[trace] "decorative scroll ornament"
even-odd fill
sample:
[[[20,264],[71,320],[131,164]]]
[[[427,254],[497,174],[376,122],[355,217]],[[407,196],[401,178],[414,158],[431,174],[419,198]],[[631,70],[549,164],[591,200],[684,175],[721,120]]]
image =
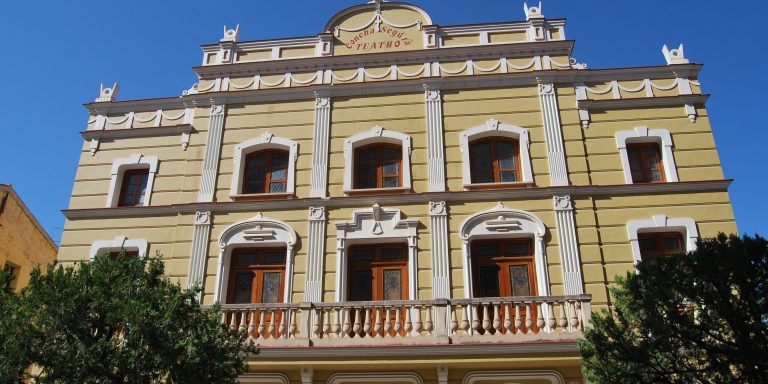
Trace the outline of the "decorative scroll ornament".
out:
[[[440,99],[440,91],[438,90],[430,90],[426,91],[426,100],[429,101],[436,101]]]
[[[439,216],[447,214],[446,209],[446,205],[445,201],[441,201],[439,202],[429,202],[429,212],[430,216]]]
[[[326,97],[318,97],[320,98],[316,98],[316,107],[325,107],[329,106],[330,102],[330,98]]]
[[[566,210],[572,210],[573,208],[571,198],[570,196],[554,196],[553,198],[554,202],[554,206],[555,210],[559,211]]]
[[[195,224],[198,225],[206,225],[210,223],[210,212],[206,211],[207,212],[196,212],[195,220]]]
[[[546,84],[539,84],[539,93],[545,95],[553,94],[554,92],[554,88],[553,84],[548,83]]]
[[[222,105],[212,105],[211,108],[211,115],[219,115],[223,114],[224,110],[224,106]]]
[[[325,207],[310,207],[309,210],[309,216],[310,220],[325,220],[326,216],[326,211]]]

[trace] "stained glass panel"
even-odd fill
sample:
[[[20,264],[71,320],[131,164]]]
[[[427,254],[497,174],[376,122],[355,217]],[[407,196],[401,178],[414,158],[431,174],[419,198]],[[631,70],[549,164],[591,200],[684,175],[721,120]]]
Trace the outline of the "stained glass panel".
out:
[[[264,272],[263,275],[262,293],[261,298],[261,303],[279,303],[279,291],[281,283],[281,277],[282,273],[278,272]]]
[[[513,153],[509,155],[505,155],[501,157],[500,156],[499,162],[500,160],[500,168],[505,169],[517,169],[517,163],[516,158]]]
[[[253,279],[254,275],[250,272],[244,272],[242,273],[237,273],[235,277],[235,285],[234,300],[234,304],[244,304],[251,303],[251,298],[253,283]]]
[[[479,289],[480,287],[479,297],[496,297],[500,296],[499,283],[499,267],[494,265],[489,266],[479,266],[478,276],[479,278]]]
[[[511,289],[512,296],[531,296],[530,278],[528,265],[509,265],[509,270]]]
[[[395,188],[400,186],[399,183],[399,177],[387,177],[382,179],[382,188]]]
[[[384,300],[402,300],[402,271],[398,269],[394,270],[384,270]]]
[[[278,168],[273,167],[273,169],[271,175],[271,180],[285,180],[287,175],[287,168],[284,168],[284,166],[282,166]]]
[[[517,172],[500,172],[501,174],[501,182],[514,182],[518,181]]]
[[[272,182],[274,183],[270,183],[270,193],[285,193],[286,191],[286,182]]]
[[[395,175],[399,174],[399,163],[397,162],[384,162],[382,169],[382,174],[385,175]]]

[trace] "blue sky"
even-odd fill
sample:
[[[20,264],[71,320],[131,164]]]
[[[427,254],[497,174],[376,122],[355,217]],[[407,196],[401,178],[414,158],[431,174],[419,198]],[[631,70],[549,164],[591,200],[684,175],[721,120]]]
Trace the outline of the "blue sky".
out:
[[[55,241],[60,240],[64,219],[60,211],[67,207],[83,141],[78,133],[86,128],[87,112],[81,105],[94,100],[101,84],[120,83],[119,99],[177,96],[197,80],[191,67],[201,64],[200,44],[219,41],[225,25],[241,24],[241,40],[316,35],[332,15],[344,8],[363,1],[337,0],[231,0],[226,2],[134,0],[129,2],[85,1],[5,1],[0,12],[0,34],[5,47],[0,59],[0,172],[0,183],[11,183]],[[767,33],[758,18],[768,12],[768,2],[756,0],[734,2],[681,0],[606,1],[586,0],[549,0],[543,3],[543,14],[549,18],[567,17],[566,37],[576,40],[574,56],[592,68],[601,68],[665,64],[660,47],[684,42],[686,54],[693,62],[705,64],[700,77],[704,92],[713,94],[707,105],[725,176],[736,180],[729,189],[740,232],[768,235],[763,194],[768,184],[762,162],[766,160],[768,129],[765,118],[768,78],[765,74]],[[521,0],[456,1],[452,0],[414,0],[440,25],[517,20],[524,19]]]

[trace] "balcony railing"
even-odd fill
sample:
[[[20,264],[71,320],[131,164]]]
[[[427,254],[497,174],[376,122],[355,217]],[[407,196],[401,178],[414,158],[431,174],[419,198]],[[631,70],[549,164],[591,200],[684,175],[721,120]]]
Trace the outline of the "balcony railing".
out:
[[[411,344],[427,345],[440,344],[513,343],[537,341],[572,341],[580,337],[591,316],[591,294],[565,296],[500,297],[492,298],[324,303],[222,305],[222,320],[233,330],[244,330],[253,342],[263,347],[308,347],[313,346]]]

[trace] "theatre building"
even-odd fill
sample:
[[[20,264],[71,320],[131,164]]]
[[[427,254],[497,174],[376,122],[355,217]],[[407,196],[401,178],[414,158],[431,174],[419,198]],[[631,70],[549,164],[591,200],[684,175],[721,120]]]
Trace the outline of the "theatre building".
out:
[[[64,263],[124,249],[140,257],[162,253],[170,277],[185,285],[201,284],[203,304],[223,303],[226,326],[247,331],[259,348],[241,381],[247,383],[583,383],[577,343],[593,312],[611,305],[608,287],[640,261],[694,249],[698,238],[737,231],[727,191],[730,181],[723,176],[698,78],[702,65],[689,62],[681,46],[647,59],[661,65],[592,69],[574,59],[563,19],[545,19],[540,6],[526,6],[519,21],[443,26],[414,4],[374,1],[340,11],[314,36],[255,41],[240,40],[240,27],[225,29],[221,41],[202,46],[201,64],[193,68],[200,80],[180,96],[140,100],[117,100],[118,86],[103,87],[97,100],[86,105],[90,115],[82,133],[83,145],[59,255]]]

